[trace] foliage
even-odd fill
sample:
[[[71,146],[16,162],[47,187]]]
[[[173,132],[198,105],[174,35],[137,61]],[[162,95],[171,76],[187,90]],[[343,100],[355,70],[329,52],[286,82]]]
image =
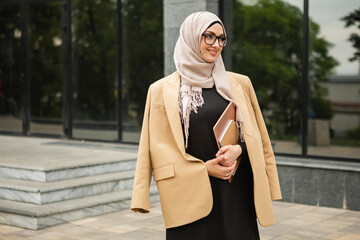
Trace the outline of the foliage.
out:
[[[163,20],[162,1],[150,0],[146,1],[136,0],[123,0],[121,12],[117,12],[117,1],[109,0],[71,0],[72,63],[72,84],[73,96],[72,107],[74,119],[78,121],[90,121],[115,122],[117,115],[117,102],[118,96],[122,96],[123,103],[122,108],[125,122],[131,118],[136,126],[142,117],[148,85],[163,76]],[[62,44],[61,11],[61,1],[29,4],[29,17],[28,21],[29,45],[30,106],[32,118],[51,119],[61,119],[62,90],[62,69],[61,48]],[[20,81],[20,63],[27,61],[20,58],[20,36],[20,6],[0,6],[0,114],[19,114],[22,91]],[[118,81],[122,84],[122,93],[117,93]],[[121,56],[117,56],[118,47],[122,47]],[[122,40],[118,39],[118,30],[122,30],[121,34]],[[117,74],[120,70],[123,79],[118,79]],[[122,59],[121,66],[117,57]],[[119,14],[121,20],[117,22]],[[130,112],[132,116],[126,116]]]
[[[16,117],[20,117],[21,99],[20,69],[20,65],[18,60],[20,55],[20,39],[15,33],[19,33],[20,17],[20,8],[17,6],[0,6],[0,115],[12,115]]]
[[[330,139],[331,143],[331,145],[343,146],[354,147],[360,147],[360,142],[359,140],[354,138],[339,137],[337,138],[332,138]]]
[[[149,85],[163,76],[163,20],[162,1],[152,0],[147,1],[137,0],[127,0],[123,2],[122,16],[124,32],[123,53],[123,95],[124,121],[131,121],[130,117],[135,118],[139,124],[143,116],[143,112],[145,104],[147,92]]]
[[[53,3],[36,4],[29,6],[29,13],[29,77],[30,81],[29,85],[30,91],[30,109],[32,120],[48,118],[46,119],[61,120],[61,94],[62,90],[61,85],[62,72],[61,65],[61,45],[54,45],[54,38],[61,39],[61,4],[57,2],[51,2]]]
[[[341,19],[343,21],[345,21],[345,25],[346,27],[355,26],[357,25],[357,28],[360,29],[360,7]],[[360,35],[356,33],[352,33],[349,38],[348,40],[352,43],[353,47],[356,49],[354,55],[348,60],[353,61],[357,60],[360,61]]]
[[[163,67],[162,45],[163,41],[162,30],[162,1],[148,1],[132,0],[122,1],[122,12],[116,13],[116,1],[74,0],[72,21],[74,32],[73,36],[74,42],[74,70],[76,70],[74,84],[77,95],[74,101],[77,119],[87,120],[112,121],[116,120],[117,95],[123,96],[123,120],[128,121],[127,115],[130,110],[135,117],[141,116],[145,104],[146,90],[150,84],[162,76]],[[117,63],[117,39],[117,24],[121,24],[122,34],[122,47],[121,66]],[[117,71],[121,71],[122,75],[121,81],[123,92],[119,94],[117,90]],[[116,23],[116,14],[122,14],[121,23]]]
[[[73,63],[73,84],[74,98],[73,103],[75,120],[111,121],[116,119],[116,97],[114,93],[116,86],[116,66],[117,68],[116,53],[117,46],[116,37],[116,3],[110,1],[80,0],[72,1],[72,15]]]
[[[355,139],[359,140],[360,132],[360,126],[352,130],[347,131],[347,134],[346,134],[348,138]]]
[[[235,72],[240,72],[250,77],[259,96],[259,102],[262,109],[270,108],[273,112],[271,121],[277,124],[282,123],[286,134],[294,134],[298,133],[300,126],[301,93],[302,47],[302,13],[298,8],[280,0],[259,0],[253,5],[245,5],[241,1],[233,0],[233,37],[232,41],[233,51],[233,64]],[[319,37],[320,29],[316,22],[310,21],[309,26],[310,41],[309,60],[310,64],[309,75],[314,89],[320,88],[315,81],[323,81],[331,74],[334,67],[337,63],[335,59],[328,55],[328,50],[332,45],[323,38]],[[314,91],[317,100],[323,98],[323,95],[316,95],[318,92]],[[324,101],[321,105],[328,104]]]
[[[334,110],[332,109],[331,102],[324,97],[327,95],[327,89],[322,87],[319,85],[314,85],[313,94],[311,105],[316,116],[316,118],[323,119],[330,119],[332,118],[334,114]]]

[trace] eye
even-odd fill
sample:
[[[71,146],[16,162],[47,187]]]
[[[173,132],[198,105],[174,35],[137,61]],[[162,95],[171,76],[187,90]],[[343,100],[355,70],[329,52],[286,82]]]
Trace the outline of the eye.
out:
[[[208,39],[212,39],[215,37],[211,34],[203,34],[206,36],[204,37]]]

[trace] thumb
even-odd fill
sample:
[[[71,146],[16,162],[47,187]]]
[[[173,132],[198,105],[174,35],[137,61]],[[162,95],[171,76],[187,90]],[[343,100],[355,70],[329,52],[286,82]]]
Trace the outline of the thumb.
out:
[[[229,150],[230,145],[226,145],[226,146],[221,147],[216,154],[217,157]]]
[[[219,162],[223,160],[223,156],[222,155],[213,159],[214,164],[219,164]]]

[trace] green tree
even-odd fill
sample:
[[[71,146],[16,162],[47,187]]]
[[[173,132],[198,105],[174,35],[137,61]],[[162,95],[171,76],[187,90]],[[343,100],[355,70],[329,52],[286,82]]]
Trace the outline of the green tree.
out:
[[[233,28],[234,30],[232,42],[233,50],[233,66],[235,71],[243,73],[247,75],[251,78],[257,93],[260,104],[263,110],[271,107],[273,112],[271,121],[277,124],[280,123],[284,126],[286,134],[297,134],[299,130],[300,126],[301,92],[302,27],[302,13],[298,8],[280,0],[259,0],[253,5],[245,5],[241,1],[233,0]],[[319,37],[320,29],[316,22],[310,21],[310,71],[309,73],[312,84],[312,89],[318,89],[317,81],[325,81],[337,63],[335,59],[328,55],[328,50],[332,45],[323,38]],[[324,93],[321,91],[313,91],[314,94]]]
[[[348,27],[353,26],[357,26],[358,29],[360,29],[360,7],[341,19],[343,21],[345,21],[345,26]],[[360,61],[360,35],[356,33],[352,33],[349,38],[348,40],[352,43],[353,47],[356,49],[354,55],[348,60],[353,61],[357,60]]]
[[[92,0],[76,0],[72,2],[72,26],[73,50],[72,54],[73,74],[74,82],[73,87],[75,94],[74,100],[75,116],[77,120],[96,121],[100,121],[107,122],[116,120],[116,72],[117,68],[116,55],[117,44],[116,33],[116,2],[107,0],[98,1]]]
[[[107,0],[98,1],[92,0],[77,0],[72,3],[73,7],[72,16],[73,31],[74,79],[74,89],[77,94],[75,101],[77,119],[85,120],[112,121],[116,120],[116,104],[117,97],[122,95],[123,104],[122,109],[124,122],[132,121],[132,124],[137,125],[143,113],[148,85],[162,77],[163,65],[162,2],[154,0],[145,1],[137,0],[121,0],[121,12],[116,12],[116,2]],[[122,36],[122,65],[117,65],[117,24],[121,24]],[[122,72],[121,84],[123,89],[123,93],[117,93],[117,80],[116,74],[117,70]],[[121,14],[121,22],[116,21],[116,14]]]
[[[55,120],[60,121],[61,117],[61,104],[62,100],[61,95],[61,45],[54,44],[54,39],[61,39],[61,3],[57,2],[46,3],[34,4],[29,6],[29,17],[28,21],[29,27],[29,78],[30,100],[30,110],[32,120]]]
[[[124,66],[123,71],[124,100],[125,116],[125,120],[131,121],[131,117],[141,124],[146,99],[147,91],[149,85],[163,76],[163,20],[162,1],[154,0],[125,0],[123,4],[122,14],[123,18],[124,37],[123,48],[123,62]]]
[[[20,23],[20,7],[16,6],[0,6],[0,116],[11,115],[15,117],[20,117],[21,111],[21,91],[19,55],[21,54],[20,49],[20,41],[19,36],[15,33],[19,33]]]

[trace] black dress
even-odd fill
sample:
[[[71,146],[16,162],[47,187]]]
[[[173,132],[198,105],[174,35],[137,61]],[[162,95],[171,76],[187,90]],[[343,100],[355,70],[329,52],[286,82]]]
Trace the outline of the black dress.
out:
[[[259,240],[259,236],[254,205],[253,192],[253,176],[247,152],[245,143],[240,143],[243,150],[243,157],[232,183],[230,184],[227,180],[223,180],[209,176],[211,184],[213,196],[213,208],[210,214],[204,218],[189,224],[173,228],[166,229],[166,240],[208,240]],[[189,138],[188,147],[186,152],[204,161],[213,159],[218,149],[212,129],[214,125],[226,107],[228,102],[219,95],[214,87],[210,89],[204,89],[202,94],[205,104],[200,108],[198,108],[198,114],[192,112],[190,116]]]

